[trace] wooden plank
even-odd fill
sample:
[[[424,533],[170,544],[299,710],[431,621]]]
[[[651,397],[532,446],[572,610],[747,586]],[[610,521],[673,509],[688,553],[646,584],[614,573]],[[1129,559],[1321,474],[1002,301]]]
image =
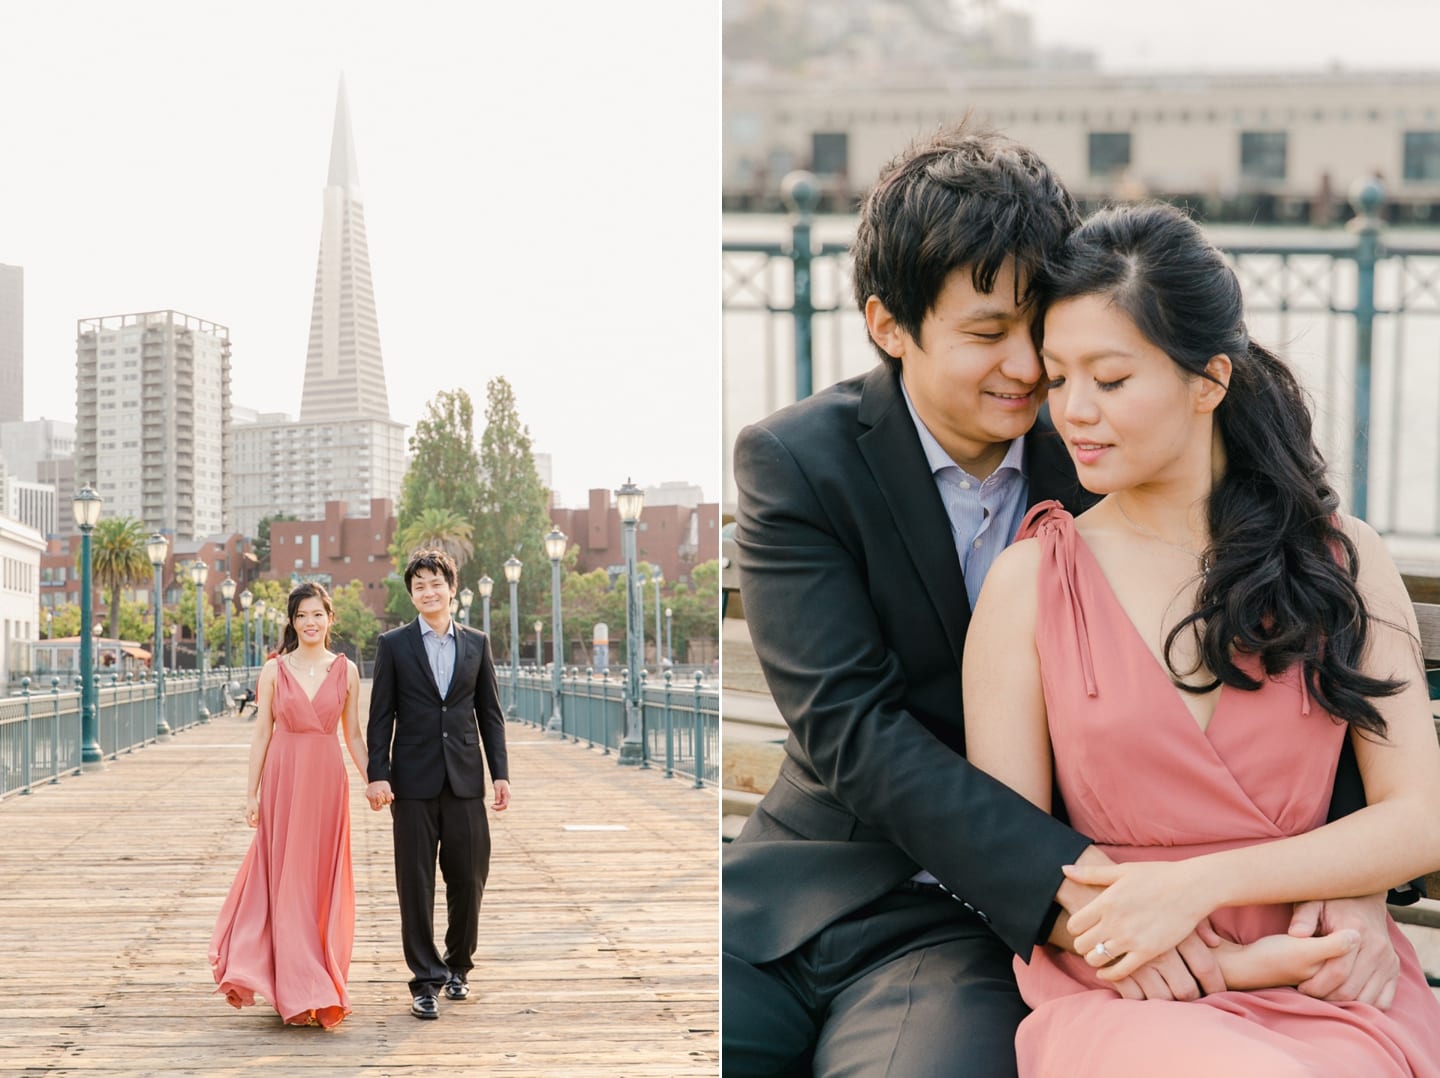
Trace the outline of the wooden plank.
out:
[[[517,724],[509,728],[516,803],[504,814],[490,814],[494,852],[470,1001],[442,1004],[439,1022],[411,1019],[394,890],[389,816],[368,809],[352,771],[351,822],[358,924],[349,984],[354,1012],[336,1031],[284,1027],[268,1004],[236,1011],[215,994],[205,954],[215,917],[252,836],[240,818],[251,722],[223,715],[90,773],[0,803],[0,954],[5,955],[5,992],[0,994],[0,1073],[62,1075],[293,1073],[303,1075],[478,1073],[503,1076],[715,1075],[718,1070],[718,794],[650,770],[619,768],[614,758]],[[565,831],[565,824],[621,824],[624,831]],[[442,887],[436,922],[444,924]]]
[[[1440,604],[1415,603],[1414,608],[1419,626],[1423,657],[1427,666],[1440,665]]]

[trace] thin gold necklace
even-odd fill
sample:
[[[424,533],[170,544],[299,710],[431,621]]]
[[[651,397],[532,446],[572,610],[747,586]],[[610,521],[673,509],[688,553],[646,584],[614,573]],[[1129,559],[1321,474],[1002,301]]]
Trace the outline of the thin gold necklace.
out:
[[[290,652],[288,658],[289,663],[292,669],[298,673],[302,672],[295,659],[295,652]],[[308,671],[308,676],[313,677],[316,675],[316,665],[312,662]]]
[[[1207,575],[1211,567],[1210,560],[1206,552],[1197,552],[1189,547],[1166,539],[1147,527],[1134,520],[1125,510],[1122,503],[1117,499],[1114,504],[1124,519],[1138,532],[1145,536],[1170,547],[1184,552],[1197,560],[1202,578]]]

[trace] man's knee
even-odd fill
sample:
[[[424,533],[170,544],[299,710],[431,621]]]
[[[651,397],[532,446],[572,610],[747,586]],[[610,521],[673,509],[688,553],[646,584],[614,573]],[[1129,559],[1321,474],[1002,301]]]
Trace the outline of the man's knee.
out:
[[[723,1073],[729,1078],[784,1078],[808,1074],[810,1054],[817,1030],[813,1019],[789,986],[776,976],[726,953],[722,957],[721,1008],[722,1055]]]
[[[916,949],[870,972],[835,998],[815,1052],[815,1075],[849,1075],[890,1074],[942,1078],[1001,1078],[1015,1074],[1014,1034],[1027,1012],[1015,986],[1007,955],[1000,948],[962,939]]]

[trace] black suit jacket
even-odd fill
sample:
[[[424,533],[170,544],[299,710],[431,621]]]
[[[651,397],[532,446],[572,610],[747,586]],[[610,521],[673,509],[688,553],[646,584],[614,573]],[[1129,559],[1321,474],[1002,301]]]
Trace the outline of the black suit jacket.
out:
[[[492,780],[508,779],[504,716],[499,703],[497,683],[487,635],[456,622],[455,664],[448,690],[442,699],[429,664],[421,634],[420,619],[379,636],[373,677],[368,728],[369,781],[389,780],[396,798],[429,798],[438,796],[447,777],[453,794],[466,799],[485,796],[484,770],[487,759]]]
[[[1023,957],[1049,932],[1063,864],[1074,862],[1090,841],[965,761],[961,666],[970,607],[950,525],[895,373],[881,366],[747,426],[735,441],[734,474],[739,492],[735,533],[746,618],[769,688],[790,729],[780,774],[735,841],[723,851],[722,910],[725,951],[755,964],[783,956],[832,922],[877,898],[923,867],[985,919],[1003,942]],[[1078,513],[1095,500],[1078,483],[1063,441],[1043,419],[1025,439],[1028,504],[1053,498]]]

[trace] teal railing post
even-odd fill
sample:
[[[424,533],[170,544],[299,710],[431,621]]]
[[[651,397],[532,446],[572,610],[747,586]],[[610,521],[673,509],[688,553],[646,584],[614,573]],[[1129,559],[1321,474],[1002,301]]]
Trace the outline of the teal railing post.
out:
[[[795,363],[795,397],[796,401],[808,397],[813,392],[813,317],[812,268],[813,250],[812,235],[813,213],[818,204],[819,194],[814,176],[807,171],[796,171],[788,174],[781,183],[782,196],[794,215],[789,256],[792,260]]]
[[[1365,520],[1368,508],[1369,438],[1370,433],[1373,325],[1376,313],[1375,300],[1375,268],[1379,255],[1381,223],[1378,212],[1384,195],[1379,182],[1372,179],[1362,183],[1351,197],[1357,215],[1347,226],[1356,234],[1355,258],[1357,269],[1355,356],[1353,440],[1351,512]]]
[[[51,784],[58,783],[59,773],[59,750],[60,742],[59,735],[60,719],[59,688],[60,680],[58,676],[51,676],[51,690],[53,707],[52,722],[52,773]]]
[[[24,702],[24,744],[25,760],[23,773],[24,783],[23,794],[28,795],[31,791],[31,771],[33,752],[33,741],[30,684],[30,678],[26,676],[21,678],[21,692]]]
[[[639,673],[639,683],[635,695],[640,715],[640,725],[643,749],[640,765],[641,769],[649,769],[651,753],[648,728],[645,720],[646,708],[646,695],[648,671],[642,668]]]
[[[694,674],[694,766],[695,770],[694,787],[698,789],[703,788],[704,760],[704,733],[701,694],[702,674],[698,669]]]
[[[594,710],[593,687],[593,667],[587,667],[585,671],[585,682],[587,747],[593,749],[594,743]]]
[[[608,730],[609,673],[609,667],[602,668],[601,709],[600,713],[603,755],[609,756],[610,752]]]
[[[665,775],[667,779],[672,778],[674,773],[674,754],[673,721],[671,700],[672,686],[672,673],[667,670],[664,674],[664,717],[666,748],[666,758]]]

